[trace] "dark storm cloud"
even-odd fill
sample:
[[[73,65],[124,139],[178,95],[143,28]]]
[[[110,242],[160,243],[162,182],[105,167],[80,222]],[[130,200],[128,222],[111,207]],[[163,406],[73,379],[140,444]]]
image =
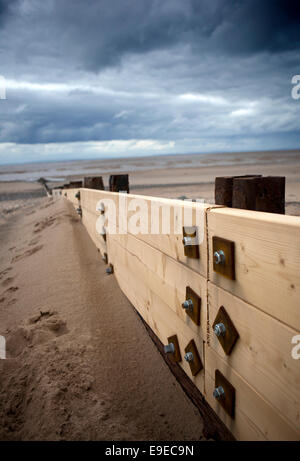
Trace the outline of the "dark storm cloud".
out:
[[[117,64],[122,57],[128,53],[143,53],[185,43],[192,47],[195,53],[210,52],[248,54],[267,51],[273,53],[280,51],[298,49],[300,44],[300,4],[294,0],[203,0],[113,0],[80,0],[64,1],[60,0],[28,1],[20,0],[10,3],[9,11],[13,10],[15,19],[14,24],[9,20],[10,27],[16,27],[16,36],[20,35],[20,40],[10,37],[19,61],[28,60],[30,53],[36,56],[49,56],[51,61],[58,58],[73,62],[74,66],[83,67],[89,70],[98,71],[104,67]],[[5,18],[9,3],[1,1],[0,6]]]
[[[19,0],[0,1],[0,73],[7,78],[7,100],[0,100],[0,143],[37,144],[125,140],[154,140],[157,149],[167,145],[175,151],[221,150],[233,148],[275,148],[281,138],[283,144],[277,147],[293,147],[299,138],[299,103],[291,99],[291,76],[300,73],[300,3],[292,0]],[[151,143],[140,144],[151,148]]]

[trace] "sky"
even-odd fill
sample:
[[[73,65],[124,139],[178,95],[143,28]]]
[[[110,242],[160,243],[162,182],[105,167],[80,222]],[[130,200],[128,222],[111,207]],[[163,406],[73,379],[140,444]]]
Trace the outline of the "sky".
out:
[[[300,99],[292,99],[292,77],[300,74],[300,2],[295,0],[15,0],[0,0],[0,99],[0,164],[11,163],[92,158],[122,157],[176,153],[199,153],[287,149],[300,148]]]

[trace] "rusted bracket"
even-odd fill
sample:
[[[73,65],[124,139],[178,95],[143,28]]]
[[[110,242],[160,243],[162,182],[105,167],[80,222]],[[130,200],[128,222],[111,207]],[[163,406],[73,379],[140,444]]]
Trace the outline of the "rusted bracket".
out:
[[[185,354],[184,359],[188,362],[193,376],[195,376],[203,369],[203,365],[194,340],[191,340],[185,348]]]
[[[230,355],[239,337],[239,334],[230,318],[225,309],[224,306],[221,306],[218,312],[212,327],[224,351],[228,355]]]
[[[186,287],[186,299],[182,304],[183,309],[185,309],[186,313],[192,320],[196,325],[200,325],[200,319],[201,303],[201,299],[190,287]]]
[[[195,226],[187,226],[183,227],[183,240],[182,240],[184,247],[184,255],[187,257],[195,259],[199,259],[200,257],[199,249],[198,236],[197,227]]]
[[[177,363],[182,361],[178,339],[176,334],[172,336],[168,337],[168,345],[164,347],[165,353],[167,353],[168,354],[170,358],[173,362]]]
[[[218,273],[232,280],[235,280],[235,263],[234,246],[234,242],[215,236],[212,237],[213,259],[213,270]]]
[[[231,384],[219,370],[215,370],[215,387],[213,395],[218,401],[228,415],[234,420],[235,414],[235,388]]]

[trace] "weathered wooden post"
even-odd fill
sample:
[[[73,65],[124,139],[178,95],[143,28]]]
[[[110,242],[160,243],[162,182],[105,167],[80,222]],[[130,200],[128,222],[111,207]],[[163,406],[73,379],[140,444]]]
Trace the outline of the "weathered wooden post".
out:
[[[70,183],[69,187],[72,188],[76,189],[78,188],[82,188],[82,181],[78,180],[76,181],[70,181]]]
[[[215,203],[217,204],[235,208],[283,214],[285,213],[285,177],[263,177],[259,175],[244,175],[246,176],[220,177],[215,179]]]
[[[104,187],[103,180],[102,176],[98,176],[94,177],[84,177],[83,182],[83,187],[86,188],[100,190],[104,190]]]
[[[119,175],[110,175],[109,180],[109,190],[113,192],[117,192],[124,191],[128,193],[129,193],[129,175],[127,174],[121,174]]]
[[[233,185],[233,181],[237,178],[245,178],[260,177],[260,175],[244,175],[240,176],[235,176],[215,177],[215,204],[230,207],[232,207]]]

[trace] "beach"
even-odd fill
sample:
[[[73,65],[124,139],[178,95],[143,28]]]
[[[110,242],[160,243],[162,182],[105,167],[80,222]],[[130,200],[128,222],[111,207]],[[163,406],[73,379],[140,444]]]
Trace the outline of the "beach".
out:
[[[244,174],[260,174],[286,177],[286,214],[300,215],[300,151],[287,152],[263,153],[172,156],[76,162],[52,165],[35,165],[30,176],[30,165],[7,167],[1,171],[4,181],[0,182],[0,334],[6,338],[7,360],[0,360],[0,440],[204,440],[208,438],[201,415],[182,389],[163,360],[133,307],[120,290],[114,277],[105,273],[105,265],[71,204],[63,198],[56,200],[46,196],[46,192],[37,179],[43,175],[50,187],[87,176],[102,175],[107,187],[109,174],[121,172],[129,173],[131,193],[173,198],[199,198],[214,204],[214,177]]]

